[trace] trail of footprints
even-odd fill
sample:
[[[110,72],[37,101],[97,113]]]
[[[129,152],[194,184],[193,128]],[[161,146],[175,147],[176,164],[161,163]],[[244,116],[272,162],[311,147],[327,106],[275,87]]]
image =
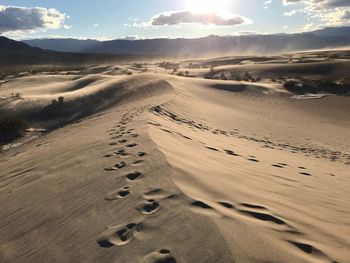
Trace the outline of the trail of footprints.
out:
[[[275,230],[297,235],[303,234],[279,216],[274,214],[271,210],[259,204],[244,203],[234,204],[230,202],[219,200],[212,204],[208,204],[199,200],[194,200],[186,197],[185,199],[189,202],[190,207],[194,208],[196,212],[207,211],[211,211],[220,215],[232,217],[240,216],[254,221],[263,223]],[[117,141],[111,143],[110,146],[123,146],[122,148],[105,155],[106,158],[117,157],[120,161],[104,169],[108,171],[123,170],[129,167],[138,167],[144,163],[144,158],[148,153],[136,150],[133,154],[130,151],[137,148],[138,144],[129,140],[140,136],[132,129],[127,129],[126,125],[132,118],[124,115],[121,121],[117,124],[115,128],[108,131],[112,139]],[[136,238],[141,231],[146,227],[143,221],[139,221],[126,224],[108,226],[106,230],[101,235],[97,242],[101,247],[106,248],[117,246],[117,247],[126,245]],[[169,193],[159,188],[155,188],[144,192],[142,196],[142,200],[135,204],[135,209],[145,216],[149,216],[158,212],[161,208],[160,201],[170,198],[173,198],[176,194]],[[177,262],[171,251],[166,248],[162,248],[145,256],[142,261],[144,263],[154,263],[158,262],[173,263]],[[301,242],[297,241],[297,237],[292,239],[286,239],[285,241],[303,252],[307,254],[320,256],[328,258],[324,253],[305,241]],[[132,187],[128,185],[104,196],[106,201],[122,200],[127,198],[131,195]],[[257,163],[260,161],[254,156],[249,156],[245,157],[229,149],[220,150],[209,146],[205,146],[209,151],[222,152],[233,157],[242,157],[249,161]],[[145,175],[139,171],[135,170],[124,174],[125,182],[129,184],[140,181]],[[284,169],[290,165],[283,163],[275,163],[270,165],[277,169]],[[122,158],[133,156],[141,158],[131,162],[122,161]],[[311,174],[306,172],[306,167],[299,166],[300,174],[306,176],[311,176]],[[149,123],[158,127],[162,125],[154,123]],[[191,138],[181,135],[184,138],[191,140]],[[129,138],[124,139],[125,135]],[[172,133],[168,130],[165,131]]]
[[[227,154],[228,155],[235,157],[241,157],[246,159],[247,161],[255,163],[260,163],[256,156],[252,155],[244,156],[239,154],[234,151],[229,149],[225,149],[221,150],[210,146],[204,145],[204,147],[210,151],[217,152],[223,152]],[[272,166],[272,167],[281,169],[290,167],[292,167],[285,163],[275,163],[270,165]],[[305,176],[312,176],[312,174],[308,172],[307,172],[305,167],[298,167],[299,171],[299,174]],[[163,126],[155,122],[150,122],[148,123],[159,128],[164,131],[165,131],[165,129],[159,127]],[[192,139],[184,135],[179,133],[175,133],[175,135],[176,134],[187,139],[192,140]],[[168,133],[172,133],[172,134],[175,132],[169,131],[171,130],[166,130],[167,134]],[[332,176],[334,176],[333,173]]]
[[[208,203],[198,200],[189,200],[190,206],[195,209],[193,211],[208,215],[208,211],[226,217],[237,217],[237,216],[251,220],[254,222],[260,222],[266,226],[271,228],[276,231],[283,232],[287,235],[285,241],[304,253],[327,260],[331,260],[328,256],[318,249],[304,240],[300,241],[299,238],[304,234],[280,216],[275,214],[269,209],[260,204],[244,203],[234,204],[230,202],[219,200],[214,203]],[[207,150],[219,153],[224,153],[230,156],[244,158],[248,161],[254,163],[260,163],[256,156],[250,155],[245,157],[230,149],[225,149],[221,150],[204,144],[204,146]],[[210,130],[210,128],[204,125],[195,124],[180,118],[167,111],[164,113],[163,109],[158,107],[152,110],[156,111],[156,115],[165,115],[177,122],[184,122],[199,129]],[[191,138],[179,133],[174,132],[168,129],[163,128],[161,124],[153,122],[149,122],[149,123],[165,132],[177,135],[189,140],[194,140]],[[292,166],[281,162],[273,163],[270,165],[277,170],[281,169],[292,168]],[[306,176],[312,176],[312,174],[308,172],[306,167],[300,166],[297,167],[299,175]],[[214,134],[221,134],[225,136],[234,135],[238,135],[235,133],[229,133],[215,129]]]
[[[252,136],[248,136],[240,133],[239,129],[235,129],[231,131],[227,131],[213,128],[203,123],[199,123],[189,119],[177,115],[173,113],[168,110],[163,106],[157,106],[148,111],[160,117],[165,117],[170,119],[180,125],[186,125],[193,130],[199,130],[208,131],[214,134],[219,135],[223,135],[229,137],[236,137],[242,139],[248,140],[263,144],[262,147],[265,148],[287,150],[293,153],[299,152],[308,155],[313,155],[317,158],[324,158],[328,159],[332,161],[340,161],[350,166],[350,154],[345,152],[333,151],[329,149],[323,148],[318,148],[314,146],[305,147],[304,145],[292,145],[288,143],[282,143],[274,142],[267,137],[261,138],[257,138],[257,134],[252,134]],[[161,130],[169,133],[173,133],[167,129],[156,123],[150,122],[151,125],[159,126]]]
[[[229,217],[242,216],[254,221],[261,222],[276,231],[283,232],[285,233],[287,237],[284,241],[290,244],[304,253],[311,255],[324,260],[329,261],[335,262],[327,255],[317,248],[311,244],[307,243],[304,239],[299,240],[303,233],[289,223],[278,215],[274,214],[270,209],[261,205],[246,203],[233,204],[229,202],[220,200],[213,204],[212,205],[198,200],[192,200],[191,204],[197,211],[202,212],[199,210],[208,211],[212,211],[223,216]]]
[[[112,165],[105,168],[105,171],[111,172],[120,170],[123,171],[129,168],[133,169],[141,166],[145,163],[146,152],[138,150],[138,144],[132,140],[140,136],[132,129],[127,129],[127,124],[135,115],[128,116],[126,113],[118,124],[112,129],[108,131],[113,141],[109,145],[122,147],[104,156],[106,158],[118,157],[119,161]],[[136,238],[139,233],[145,228],[144,222],[130,222],[132,223],[108,226],[106,230],[102,233],[97,241],[100,247],[107,248],[117,246],[117,247],[126,245]],[[147,216],[154,214],[161,209],[160,201],[169,198],[173,198],[172,194],[168,193],[161,189],[155,188],[144,192],[141,197],[143,199],[135,204],[135,209],[139,211],[142,215]],[[123,176],[127,185],[110,193],[105,196],[105,200],[111,202],[117,200],[127,199],[132,193],[132,184],[142,180],[145,175],[136,169],[125,173],[121,176]],[[162,248],[145,256],[142,263],[154,263],[158,262],[171,263],[176,263],[176,259],[168,248]],[[136,160],[128,161],[130,157],[136,157]],[[128,159],[123,160],[124,157]]]

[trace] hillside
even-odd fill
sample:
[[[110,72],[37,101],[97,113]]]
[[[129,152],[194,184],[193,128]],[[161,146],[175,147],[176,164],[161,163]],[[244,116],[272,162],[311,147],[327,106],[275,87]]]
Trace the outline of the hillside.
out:
[[[2,36],[0,38],[0,67],[6,68],[10,68],[14,66],[39,65],[79,65],[101,63],[99,64],[121,62],[128,62],[139,59],[141,58],[136,55],[131,55],[125,54],[115,55],[79,53],[67,53],[41,49],[42,48],[32,47],[25,43],[9,39]],[[148,55],[147,58],[151,58]]]

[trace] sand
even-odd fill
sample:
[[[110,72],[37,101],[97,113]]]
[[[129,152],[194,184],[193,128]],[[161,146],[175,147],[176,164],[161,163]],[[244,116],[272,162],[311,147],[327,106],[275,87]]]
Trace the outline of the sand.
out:
[[[296,99],[279,84],[266,81],[252,82],[181,77],[172,75],[156,67],[145,73],[136,71],[131,76],[112,74],[113,67],[98,67],[83,75],[52,75],[42,74],[14,79],[1,85],[1,113],[15,110],[28,118],[32,126],[53,130],[1,153],[0,160],[0,262],[215,262],[349,262],[350,256],[350,172],[350,118],[349,97],[334,94],[314,99]],[[51,100],[64,95],[63,109],[50,109],[50,118],[43,119],[43,112]],[[22,93],[22,99],[7,98],[10,91]]]

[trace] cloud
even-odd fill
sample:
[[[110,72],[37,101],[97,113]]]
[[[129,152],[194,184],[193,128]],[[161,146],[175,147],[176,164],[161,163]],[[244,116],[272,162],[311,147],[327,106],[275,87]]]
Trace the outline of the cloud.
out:
[[[306,3],[313,4],[321,6],[332,7],[350,7],[350,1],[348,0],[283,0],[283,3],[286,5],[296,3]]]
[[[226,17],[221,16],[215,13],[196,13],[189,11],[175,11],[171,12],[164,12],[159,14],[155,16],[151,19],[151,24],[154,26],[170,25],[187,24],[191,23],[208,25],[225,26],[233,26],[238,25],[245,24],[249,21],[245,18],[237,15],[233,15]]]
[[[268,9],[268,7],[272,4],[272,0],[267,0],[265,1],[264,2],[264,9]]]
[[[290,11],[284,13],[285,16],[290,16],[294,15],[298,13],[302,13],[306,14],[308,20],[312,20],[313,24],[318,25],[318,27],[333,26],[350,25],[349,9],[350,5],[350,0],[283,0],[283,4],[287,7],[290,7],[298,3],[297,8]],[[305,27],[309,28],[310,23]]]
[[[17,31],[30,31],[42,29],[53,29],[64,28],[69,30],[70,26],[64,24],[65,18],[69,18],[64,14],[59,12],[58,10],[51,8],[50,9],[39,7],[30,8],[13,6],[6,6],[0,5],[0,33],[10,32]]]
[[[153,16],[149,22],[144,22],[140,23],[134,22],[131,26],[144,27],[148,27],[152,26],[156,27],[161,26],[177,26],[181,24],[200,24],[204,25],[225,26],[234,26],[239,25],[248,24],[252,23],[252,21],[242,16],[236,15],[223,16],[212,12],[201,12],[197,13],[191,11],[184,10],[180,11],[175,11],[163,12],[157,15]]]

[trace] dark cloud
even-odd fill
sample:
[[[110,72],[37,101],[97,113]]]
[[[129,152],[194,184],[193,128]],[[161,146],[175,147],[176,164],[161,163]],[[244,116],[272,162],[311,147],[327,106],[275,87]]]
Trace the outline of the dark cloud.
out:
[[[4,6],[0,5],[0,33],[22,30],[26,31],[30,30],[41,29],[53,29],[63,27],[68,27],[64,25],[64,20],[66,17],[66,15],[61,13],[55,9],[48,9],[39,7],[31,8],[8,6]]]
[[[329,1],[324,1],[326,6],[329,7],[350,7],[350,0],[327,0]]]
[[[308,3],[317,4],[321,6],[328,7],[350,7],[350,0],[283,0],[284,4],[289,4],[301,2]]]

